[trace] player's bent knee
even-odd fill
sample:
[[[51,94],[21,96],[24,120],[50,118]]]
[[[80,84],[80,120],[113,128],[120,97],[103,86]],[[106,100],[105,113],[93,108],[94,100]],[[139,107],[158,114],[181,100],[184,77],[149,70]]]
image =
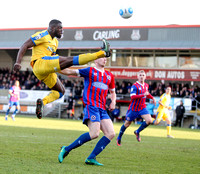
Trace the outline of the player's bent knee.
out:
[[[111,132],[113,133],[110,133],[108,138],[111,140],[112,139],[115,137],[115,132]]]
[[[130,126],[131,124],[131,122],[130,121],[126,121],[124,124],[124,125],[126,128]]]
[[[154,124],[155,125],[159,124],[159,122],[157,121],[155,121]]]
[[[146,120],[146,122],[148,125],[152,123],[152,120]]]
[[[95,139],[99,137],[100,132],[93,132],[91,133],[90,131],[90,135],[91,139]]]
[[[115,136],[115,132],[111,132],[109,133],[105,133],[104,136],[105,136],[110,140],[112,140]]]

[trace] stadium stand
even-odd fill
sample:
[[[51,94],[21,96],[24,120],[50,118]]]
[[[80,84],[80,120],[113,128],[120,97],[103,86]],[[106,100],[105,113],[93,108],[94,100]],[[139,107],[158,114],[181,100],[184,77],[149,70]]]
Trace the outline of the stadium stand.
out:
[[[114,74],[116,81],[116,85],[117,101],[120,102],[122,112],[120,113],[123,115],[130,100],[129,94],[130,92],[130,87],[136,78],[136,72],[141,69],[145,70],[147,74],[147,81],[150,85],[150,91],[152,95],[158,97],[163,93],[166,86],[172,86],[172,97],[180,98],[191,99],[192,103],[190,110],[196,111],[196,104],[199,100],[200,90],[200,46],[199,36],[200,30],[200,25],[189,26],[169,25],[168,26],[126,27],[102,27],[64,28],[64,38],[59,41],[59,47],[56,53],[63,55],[74,56],[83,53],[90,52],[94,52],[99,49],[100,41],[104,35],[109,41],[113,52],[112,57],[107,62],[108,69]],[[15,80],[19,80],[21,85],[22,90],[38,91],[45,91],[49,90],[44,84],[37,80],[33,74],[29,64],[30,62],[31,50],[28,50],[22,62],[22,71],[18,73],[11,71],[16,58],[18,50],[22,43],[37,31],[47,29],[45,28],[31,29],[0,29],[0,58],[1,62],[0,67],[0,91],[1,95],[0,100],[1,105],[7,103],[7,96],[8,90]],[[77,100],[77,106],[81,106],[81,98],[83,86],[83,82],[80,78],[66,77],[60,76],[62,82],[68,90],[73,91],[74,96]],[[29,105],[33,111],[35,103],[32,101],[22,101],[25,111]],[[60,113],[65,108],[56,106]],[[67,101],[67,95],[66,94],[63,102]],[[64,117],[61,113],[58,117]],[[92,67],[92,63],[87,65]]]

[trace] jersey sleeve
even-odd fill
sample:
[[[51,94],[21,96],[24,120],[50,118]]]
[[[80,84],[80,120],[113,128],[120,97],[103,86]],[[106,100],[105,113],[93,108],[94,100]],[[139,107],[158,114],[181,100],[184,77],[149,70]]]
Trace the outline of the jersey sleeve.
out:
[[[89,76],[90,68],[89,66],[88,68],[80,69],[78,69],[78,75],[82,77],[88,77]]]
[[[137,93],[137,87],[134,85],[132,85],[131,89],[130,96],[136,95]]]
[[[14,91],[13,85],[9,90],[10,93],[13,93]]]
[[[38,45],[44,42],[45,41],[45,37],[44,36],[48,35],[48,31],[46,30],[47,31],[39,32],[38,32],[34,34],[31,36],[31,40],[33,41],[34,45]]]
[[[163,102],[162,101],[165,95],[163,93],[160,97],[159,101]]]
[[[111,72],[111,83],[109,85],[109,89],[111,90],[115,90],[115,82],[113,74]]]

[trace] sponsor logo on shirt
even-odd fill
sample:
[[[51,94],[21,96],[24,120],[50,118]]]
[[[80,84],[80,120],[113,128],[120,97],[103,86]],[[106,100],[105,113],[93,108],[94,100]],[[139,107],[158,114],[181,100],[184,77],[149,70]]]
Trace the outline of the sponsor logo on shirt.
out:
[[[41,37],[40,33],[39,35],[35,36],[36,41],[37,40],[41,38]]]
[[[91,84],[95,87],[100,88],[106,90],[108,89],[108,86],[105,84],[101,82],[94,82]]]

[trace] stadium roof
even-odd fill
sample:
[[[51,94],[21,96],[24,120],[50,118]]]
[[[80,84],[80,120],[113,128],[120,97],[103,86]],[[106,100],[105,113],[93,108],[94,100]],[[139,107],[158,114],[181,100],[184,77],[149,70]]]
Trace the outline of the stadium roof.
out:
[[[111,27],[84,27],[68,28],[64,28],[64,38],[59,41],[59,45],[58,49],[97,49],[101,44],[100,40],[104,37],[109,40],[112,49],[188,49],[200,49],[200,25],[187,26],[175,25],[169,25],[167,26],[141,26]],[[33,34],[38,31],[44,30],[47,28],[32,28],[30,29],[0,29],[0,49],[19,49],[24,42]]]

